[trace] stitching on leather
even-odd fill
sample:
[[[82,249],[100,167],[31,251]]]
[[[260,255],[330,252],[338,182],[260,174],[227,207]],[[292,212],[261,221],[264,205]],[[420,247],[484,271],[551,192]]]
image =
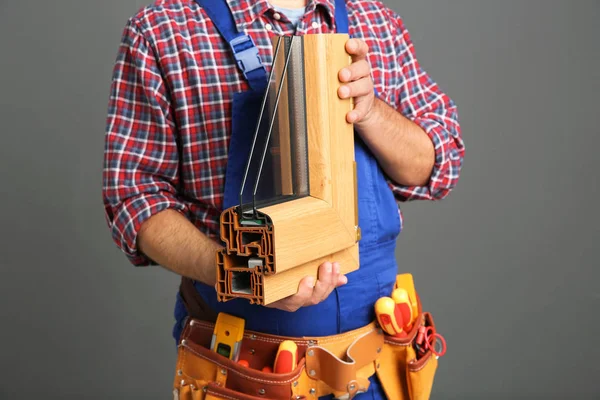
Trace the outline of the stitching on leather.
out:
[[[188,357],[186,357],[185,352],[186,348],[182,346],[180,358],[181,358],[181,364],[179,368],[177,369],[182,371],[181,379],[177,380],[179,381],[178,383],[180,387],[182,387],[181,382],[181,380],[185,380],[186,378],[191,379],[195,381],[202,379],[199,377],[197,378],[190,375],[186,373],[186,361]]]
[[[223,364],[215,360],[213,360],[199,353],[190,347],[188,346],[184,346],[186,349],[197,356],[206,360],[229,371],[230,373],[234,373],[248,380],[262,383],[271,384],[287,384],[292,382],[296,380],[302,373],[304,368],[301,368],[298,373],[298,374],[287,380],[276,381],[257,378],[246,375]]]
[[[428,361],[424,363],[421,367],[417,369],[413,369],[409,368],[409,371],[415,373],[420,371],[426,367],[424,366],[427,366],[430,360],[426,360]]]
[[[415,369],[411,368],[411,364],[414,365],[414,362],[412,361],[409,363],[408,368],[410,372],[418,372],[425,368],[429,363],[431,361],[432,353],[428,353],[426,357],[427,357],[427,360],[419,367]]]
[[[341,334],[335,335],[328,337],[320,337],[322,338],[317,337],[313,339],[318,343],[321,344],[333,342],[341,341],[347,338],[351,338],[352,339],[357,338],[364,335],[364,334],[369,333],[375,330],[371,325],[373,324],[371,323],[366,326],[356,329],[358,330],[351,331]]]
[[[402,343],[394,342],[390,340],[386,339],[384,339],[384,343],[387,344],[394,346],[407,347],[411,345],[411,343]]]
[[[373,322],[356,330],[330,336],[316,337],[308,337],[304,339],[292,339],[298,344],[308,344],[312,340],[319,344],[323,344],[342,341],[349,338],[351,339],[356,337],[361,336],[365,333],[369,333],[375,330],[372,326]],[[275,339],[267,337],[257,336],[253,340],[271,343],[280,343],[283,339]],[[213,325],[205,321],[195,320],[194,325],[198,324],[206,328],[211,328]],[[244,337],[251,338],[252,333],[245,332]],[[190,327],[189,323],[187,327]]]

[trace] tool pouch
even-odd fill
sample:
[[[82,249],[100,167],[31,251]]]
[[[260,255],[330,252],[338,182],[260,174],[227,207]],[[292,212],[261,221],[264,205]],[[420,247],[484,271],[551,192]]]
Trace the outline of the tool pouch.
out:
[[[377,374],[388,400],[428,400],[430,396],[438,363],[438,357],[429,349],[422,355],[416,351],[415,344],[419,328],[423,326],[430,326],[435,329],[434,319],[430,313],[419,310],[417,321],[405,337],[397,338],[386,334],[382,353],[380,357],[380,363],[377,369]]]
[[[187,319],[179,347],[174,387],[174,398],[183,400],[214,399],[262,399],[315,399],[321,396],[332,394],[339,399],[351,399],[358,393],[367,391],[370,383],[368,378],[375,373],[376,365],[384,344],[384,334],[373,323],[357,330],[334,336],[311,338],[292,338],[263,334],[251,331],[245,331],[239,356],[250,364],[248,368],[209,349],[214,325],[210,322],[193,319]],[[272,365],[279,345],[284,340],[292,340],[298,345],[299,355],[299,363],[293,372],[282,374],[263,372],[262,367]]]
[[[422,311],[419,300],[418,315],[415,323],[405,337],[393,337],[384,333],[374,322],[362,328],[339,335],[310,338],[292,338],[245,331],[239,357],[249,362],[248,368],[209,349],[214,328],[213,314],[197,313],[204,318],[188,318],[180,339],[174,385],[174,399],[189,400],[219,399],[262,400],[317,399],[321,396],[332,394],[339,399],[352,399],[359,393],[368,391],[370,377],[376,373],[388,400],[429,400],[439,360],[430,349],[419,355],[415,347],[419,328],[423,326],[436,328],[431,313]],[[299,359],[297,367],[291,373],[281,374],[262,372],[262,367],[273,364],[279,345],[284,340],[292,340],[298,345]],[[193,300],[183,285],[183,292],[189,311],[202,299]]]

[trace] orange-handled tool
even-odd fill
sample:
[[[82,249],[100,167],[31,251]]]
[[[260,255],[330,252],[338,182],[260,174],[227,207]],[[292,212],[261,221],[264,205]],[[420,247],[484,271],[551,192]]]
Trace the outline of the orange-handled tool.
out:
[[[404,336],[405,334],[403,330],[403,318],[399,308],[396,305],[395,301],[390,297],[380,297],[375,304],[375,313],[380,326],[387,334],[394,336]]]
[[[396,280],[395,289],[403,289],[407,292],[410,303],[412,307],[412,314],[413,318],[417,318],[418,314],[418,304],[414,282],[412,274],[408,273],[405,273],[397,275]]]
[[[276,356],[273,369],[273,373],[288,373],[293,371],[296,367],[298,360],[298,350],[297,346],[295,342],[289,340],[285,340],[280,343]]]
[[[397,288],[392,293],[392,298],[396,305],[397,310],[402,316],[403,330],[410,330],[417,316],[413,312],[413,308],[409,296],[408,292],[402,288]]]

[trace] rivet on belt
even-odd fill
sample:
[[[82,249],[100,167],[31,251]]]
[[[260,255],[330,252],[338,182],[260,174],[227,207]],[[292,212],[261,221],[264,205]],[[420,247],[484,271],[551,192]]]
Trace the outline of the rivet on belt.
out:
[[[186,340],[184,338],[181,342],[182,347],[183,346],[186,346],[187,344]]]
[[[298,381],[294,381],[296,382],[293,382],[293,386],[296,387],[298,386]]]
[[[309,373],[310,376],[314,376],[316,375],[316,371],[314,370],[310,370]]]
[[[354,391],[355,387],[356,388],[355,384],[350,384],[349,386],[349,390],[352,391]]]
[[[313,340],[309,340],[308,342],[308,346],[313,346],[317,343]]]
[[[316,390],[315,388],[311,388],[309,392],[310,392],[311,395],[315,395],[316,391]]]
[[[251,340],[256,340],[257,336],[254,334],[253,333],[250,337]]]
[[[184,386],[185,384],[185,382],[186,381],[182,380],[181,379],[180,386]]]
[[[195,321],[193,320],[191,321],[190,322],[190,326],[194,326],[195,325]]]
[[[262,388],[258,390],[259,395],[264,395],[266,393],[265,389],[262,389]]]
[[[227,372],[226,369],[223,368],[220,370],[221,374],[226,375]]]
[[[383,348],[378,348],[377,351],[377,353],[381,353],[382,349]]]
[[[255,354],[255,349],[250,349],[249,352],[252,356],[253,355]]]
[[[313,350],[309,350],[307,353],[308,356],[310,357],[314,356],[314,352]]]
[[[180,377],[183,373],[182,370],[178,370],[177,373]]]

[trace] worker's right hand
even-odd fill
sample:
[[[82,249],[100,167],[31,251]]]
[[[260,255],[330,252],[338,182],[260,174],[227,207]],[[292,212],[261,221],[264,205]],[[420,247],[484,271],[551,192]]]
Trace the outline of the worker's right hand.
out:
[[[314,305],[318,304],[327,298],[335,288],[343,285],[347,283],[347,277],[340,274],[340,268],[339,263],[335,262],[334,263],[326,262],[319,266],[318,275],[318,279],[315,284],[315,277],[309,276],[302,279],[299,284],[298,293],[265,306],[275,308],[290,312],[293,312],[302,307]]]

